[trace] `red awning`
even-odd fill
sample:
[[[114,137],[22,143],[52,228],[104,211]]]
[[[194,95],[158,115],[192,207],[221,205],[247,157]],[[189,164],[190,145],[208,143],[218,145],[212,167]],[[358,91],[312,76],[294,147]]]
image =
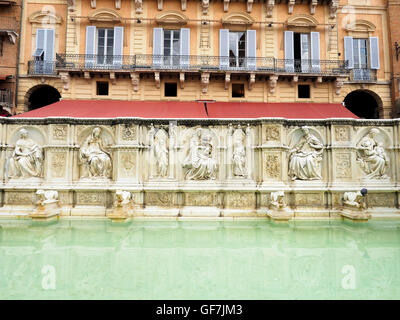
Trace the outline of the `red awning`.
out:
[[[149,118],[226,118],[238,119],[248,118],[279,117],[291,119],[315,119],[338,118],[358,118],[341,104],[301,103],[260,103],[238,102],[223,102],[207,103],[207,113],[203,102],[163,101],[129,101],[107,100],[63,100],[47,106],[14,116],[15,117],[34,118],[57,117],[90,118],[107,118],[126,117]]]

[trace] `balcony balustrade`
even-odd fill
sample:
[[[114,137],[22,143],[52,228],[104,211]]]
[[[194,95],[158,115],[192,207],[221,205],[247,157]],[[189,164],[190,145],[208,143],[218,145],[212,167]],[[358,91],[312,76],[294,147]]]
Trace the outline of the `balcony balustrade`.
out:
[[[143,72],[148,71],[164,71],[217,72],[252,72],[260,74],[264,73],[269,74],[306,74],[320,76],[347,76],[349,72],[345,61],[337,60],[293,60],[277,59],[269,57],[246,58],[238,57],[204,56],[191,55],[187,56],[178,55],[174,56],[154,55],[110,56],[103,55],[57,54],[56,61],[45,61],[33,60],[29,62],[28,74],[55,74],[59,71],[116,71],[120,72],[139,71]]]
[[[356,68],[351,70],[350,75],[350,81],[355,82],[376,82],[377,80],[376,70],[375,69],[363,68]]]

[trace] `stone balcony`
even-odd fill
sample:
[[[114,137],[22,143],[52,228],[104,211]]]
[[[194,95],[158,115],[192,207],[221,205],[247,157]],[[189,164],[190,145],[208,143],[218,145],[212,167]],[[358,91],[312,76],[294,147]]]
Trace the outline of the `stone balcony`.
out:
[[[349,77],[350,70],[346,66],[347,61],[339,60],[298,60],[278,59],[271,57],[264,57],[244,58],[216,56],[199,56],[195,55],[183,56],[159,56],[150,54],[144,55],[118,56],[108,56],[77,54],[57,54],[56,61],[28,61],[28,75],[38,76],[59,74],[68,83],[70,74],[83,74],[85,78],[89,79],[96,74],[109,74],[110,80],[115,81],[117,74],[130,74],[133,82],[140,77],[140,74],[154,74],[155,81],[158,88],[160,81],[160,73],[177,73],[181,82],[185,81],[185,74],[196,74],[200,75],[203,91],[205,92],[211,75],[221,75],[225,77],[226,87],[230,82],[231,74],[243,74],[248,76],[249,88],[256,80],[256,76],[262,76],[269,81],[270,90],[274,90],[278,78],[293,82],[297,82],[299,78],[310,79],[317,82],[328,81],[336,81],[336,87],[340,88],[342,82]]]

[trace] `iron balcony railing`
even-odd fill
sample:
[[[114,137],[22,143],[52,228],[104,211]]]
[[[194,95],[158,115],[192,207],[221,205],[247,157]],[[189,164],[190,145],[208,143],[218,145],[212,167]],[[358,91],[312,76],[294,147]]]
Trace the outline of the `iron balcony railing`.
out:
[[[81,70],[85,69],[100,70],[116,70],[120,69],[125,70],[140,69],[163,70],[202,70],[209,71],[218,70],[259,71],[287,73],[307,73],[330,74],[348,74],[347,66],[347,62],[339,60],[291,60],[277,59],[270,57],[243,58],[237,57],[207,56],[190,55],[186,56],[178,55],[174,56],[154,55],[112,56],[97,55],[61,54],[57,54],[56,68],[70,70],[76,69]]]
[[[0,30],[3,31],[17,31],[17,21],[15,17],[12,17],[0,16]]]
[[[56,62],[52,61],[47,61],[36,59],[38,60],[32,60],[28,61],[28,74],[31,75],[57,75]]]
[[[373,82],[377,81],[377,76],[376,71],[375,69],[363,68],[355,68],[351,70],[350,75],[350,81],[357,82]]]
[[[330,75],[348,75],[349,71],[345,61],[337,60],[292,60],[278,59],[267,57],[247,58],[212,56],[200,56],[192,55],[184,56],[144,55],[118,56],[67,54],[57,54],[55,61],[32,60],[29,64],[29,74],[53,74],[57,71],[83,71],[100,71],[123,70],[127,71],[140,70],[151,70],[204,71],[208,72],[217,71],[236,71],[278,73],[286,73],[291,74],[296,73]]]
[[[12,91],[8,89],[0,89],[0,103],[2,104],[11,105],[12,103]]]

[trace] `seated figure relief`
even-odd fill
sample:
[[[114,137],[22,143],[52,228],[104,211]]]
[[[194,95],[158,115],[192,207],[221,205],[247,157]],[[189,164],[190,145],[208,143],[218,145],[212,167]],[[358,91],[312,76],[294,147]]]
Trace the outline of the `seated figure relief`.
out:
[[[191,180],[200,180],[215,179],[216,177],[217,164],[215,159],[213,157],[213,153],[212,138],[208,130],[197,130],[193,135],[190,140],[189,150],[188,154],[183,163],[183,167],[187,169],[186,175],[186,179]]]
[[[357,146],[357,161],[363,170],[367,175],[366,177],[369,179],[384,179],[388,178],[386,171],[389,163],[389,159],[381,143],[376,140],[376,136],[379,132],[379,129],[374,128],[369,131],[367,135],[363,137]]]
[[[44,157],[42,149],[35,141],[29,138],[29,132],[25,129],[21,129],[19,132],[21,138],[17,140],[15,148],[13,153],[9,161],[9,170],[8,174],[9,178],[20,178],[41,177],[42,173],[43,163]]]
[[[291,180],[317,180],[322,179],[321,174],[321,168],[320,164],[322,160],[323,145],[315,135],[311,134],[309,129],[306,125],[301,128],[303,135],[295,146],[290,150],[289,155],[289,169],[288,173]]]
[[[103,141],[101,135],[101,130],[99,127],[95,127],[89,136],[84,143],[79,152],[79,159],[82,166],[81,178],[109,178],[111,175],[112,164],[111,159],[111,155],[105,149]]]

